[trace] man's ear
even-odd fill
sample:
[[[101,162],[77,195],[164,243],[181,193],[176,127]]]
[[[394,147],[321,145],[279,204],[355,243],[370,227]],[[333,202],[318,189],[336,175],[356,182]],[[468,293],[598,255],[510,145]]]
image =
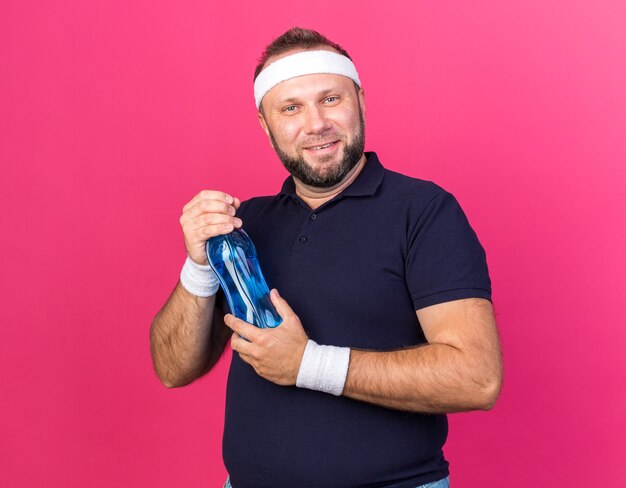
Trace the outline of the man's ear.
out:
[[[260,124],[262,128],[266,134],[270,143],[270,147],[271,146],[273,150],[274,148],[270,135],[268,126],[264,116],[260,110],[259,110],[257,114],[258,119]]]
[[[366,120],[366,112],[365,95],[365,91],[361,88],[359,88],[358,93],[358,98],[361,108],[364,120],[365,118]]]

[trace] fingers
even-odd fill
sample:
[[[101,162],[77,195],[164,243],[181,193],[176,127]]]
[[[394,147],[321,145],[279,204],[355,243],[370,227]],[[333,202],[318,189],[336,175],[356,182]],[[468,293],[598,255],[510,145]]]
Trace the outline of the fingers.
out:
[[[191,201],[187,203],[183,209],[183,212],[189,208],[195,205],[198,201],[203,200],[213,200],[225,202],[228,204],[232,204],[234,202],[234,198],[228,194],[221,191],[209,190],[203,190],[197,194]]]
[[[234,207],[223,201],[207,199],[197,201],[194,205],[187,207],[186,208],[183,213],[191,219],[196,218],[196,217],[205,213],[221,213],[227,215],[235,215],[236,211]]]
[[[207,261],[205,253],[205,244],[207,240],[218,235],[227,234],[242,226],[241,218],[235,217],[236,210],[241,204],[240,200],[221,191],[209,190],[203,190],[184,206],[180,220],[187,252],[191,259],[200,264],[205,264]]]
[[[233,231],[235,227],[241,227],[241,224],[235,224],[228,222],[226,223],[207,225],[195,230],[198,237],[202,242],[204,247],[204,242],[210,238],[221,234],[225,234],[229,233]]]
[[[240,218],[222,214],[212,213],[207,214],[203,214],[197,217],[189,222],[189,228],[192,230],[199,230],[207,226],[213,226],[219,224],[230,224],[236,227],[241,227],[242,223]]]
[[[197,201],[193,206],[185,206],[186,209],[180,219],[182,225],[189,223],[189,228],[186,230],[194,231],[210,225],[219,224],[232,224],[230,231],[235,227],[241,227],[242,223],[241,219],[235,216],[236,208],[222,201],[202,199]],[[220,233],[218,228],[209,229],[209,231],[215,230],[216,232]]]
[[[270,295],[273,304],[279,314],[281,318],[285,318],[291,315],[296,315],[286,301],[279,295],[278,290],[274,288],[271,290]]]
[[[232,334],[230,341],[232,350],[239,353],[244,359],[248,362],[253,359],[252,352],[253,344],[244,338],[237,334]]]
[[[242,320],[238,318],[231,314],[226,314],[224,317],[224,323],[236,333],[253,343],[259,339],[260,331],[257,327]]]

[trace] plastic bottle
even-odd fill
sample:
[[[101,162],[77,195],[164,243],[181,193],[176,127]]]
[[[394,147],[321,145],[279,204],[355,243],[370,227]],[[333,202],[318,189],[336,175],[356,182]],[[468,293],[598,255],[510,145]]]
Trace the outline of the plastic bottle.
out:
[[[246,232],[242,228],[234,230],[228,234],[218,235],[207,240],[205,248],[208,261],[212,269],[216,272],[221,286],[225,293],[232,314],[239,318],[260,328],[271,328],[276,327],[282,323],[282,319],[271,302],[269,289],[261,270],[257,257],[255,246]]]

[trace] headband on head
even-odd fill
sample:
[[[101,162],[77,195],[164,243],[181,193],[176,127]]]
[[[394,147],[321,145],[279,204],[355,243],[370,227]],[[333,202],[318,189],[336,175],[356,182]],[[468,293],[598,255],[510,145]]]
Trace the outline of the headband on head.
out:
[[[259,108],[262,100],[266,93],[278,84],[289,79],[310,74],[337,74],[351,78],[360,88],[361,84],[354,64],[348,57],[331,51],[322,50],[298,52],[280,59],[272,63],[260,72],[254,82],[254,96],[257,109]]]

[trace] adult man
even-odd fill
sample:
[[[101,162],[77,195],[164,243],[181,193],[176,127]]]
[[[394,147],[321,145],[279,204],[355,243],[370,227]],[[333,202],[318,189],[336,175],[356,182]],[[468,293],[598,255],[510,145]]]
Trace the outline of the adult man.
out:
[[[255,95],[261,124],[277,154],[292,176],[286,179],[279,195],[253,198],[243,203],[220,191],[202,191],[184,207],[181,223],[189,256],[176,289],[153,323],[151,338],[155,368],[162,382],[170,387],[185,385],[210,370],[222,353],[229,338],[234,352],[228,379],[223,455],[233,487],[389,487],[448,486],[448,464],[441,451],[447,435],[446,412],[492,408],[500,391],[501,363],[484,251],[454,198],[436,185],[384,169],[375,153],[364,153],[365,100],[359,77],[345,50],[315,32],[295,28],[269,44],[255,74]],[[228,314],[224,298],[206,264],[203,248],[206,239],[241,226],[243,220],[253,240],[268,283],[281,291],[272,290],[272,300],[284,322],[276,329],[258,329]]]

